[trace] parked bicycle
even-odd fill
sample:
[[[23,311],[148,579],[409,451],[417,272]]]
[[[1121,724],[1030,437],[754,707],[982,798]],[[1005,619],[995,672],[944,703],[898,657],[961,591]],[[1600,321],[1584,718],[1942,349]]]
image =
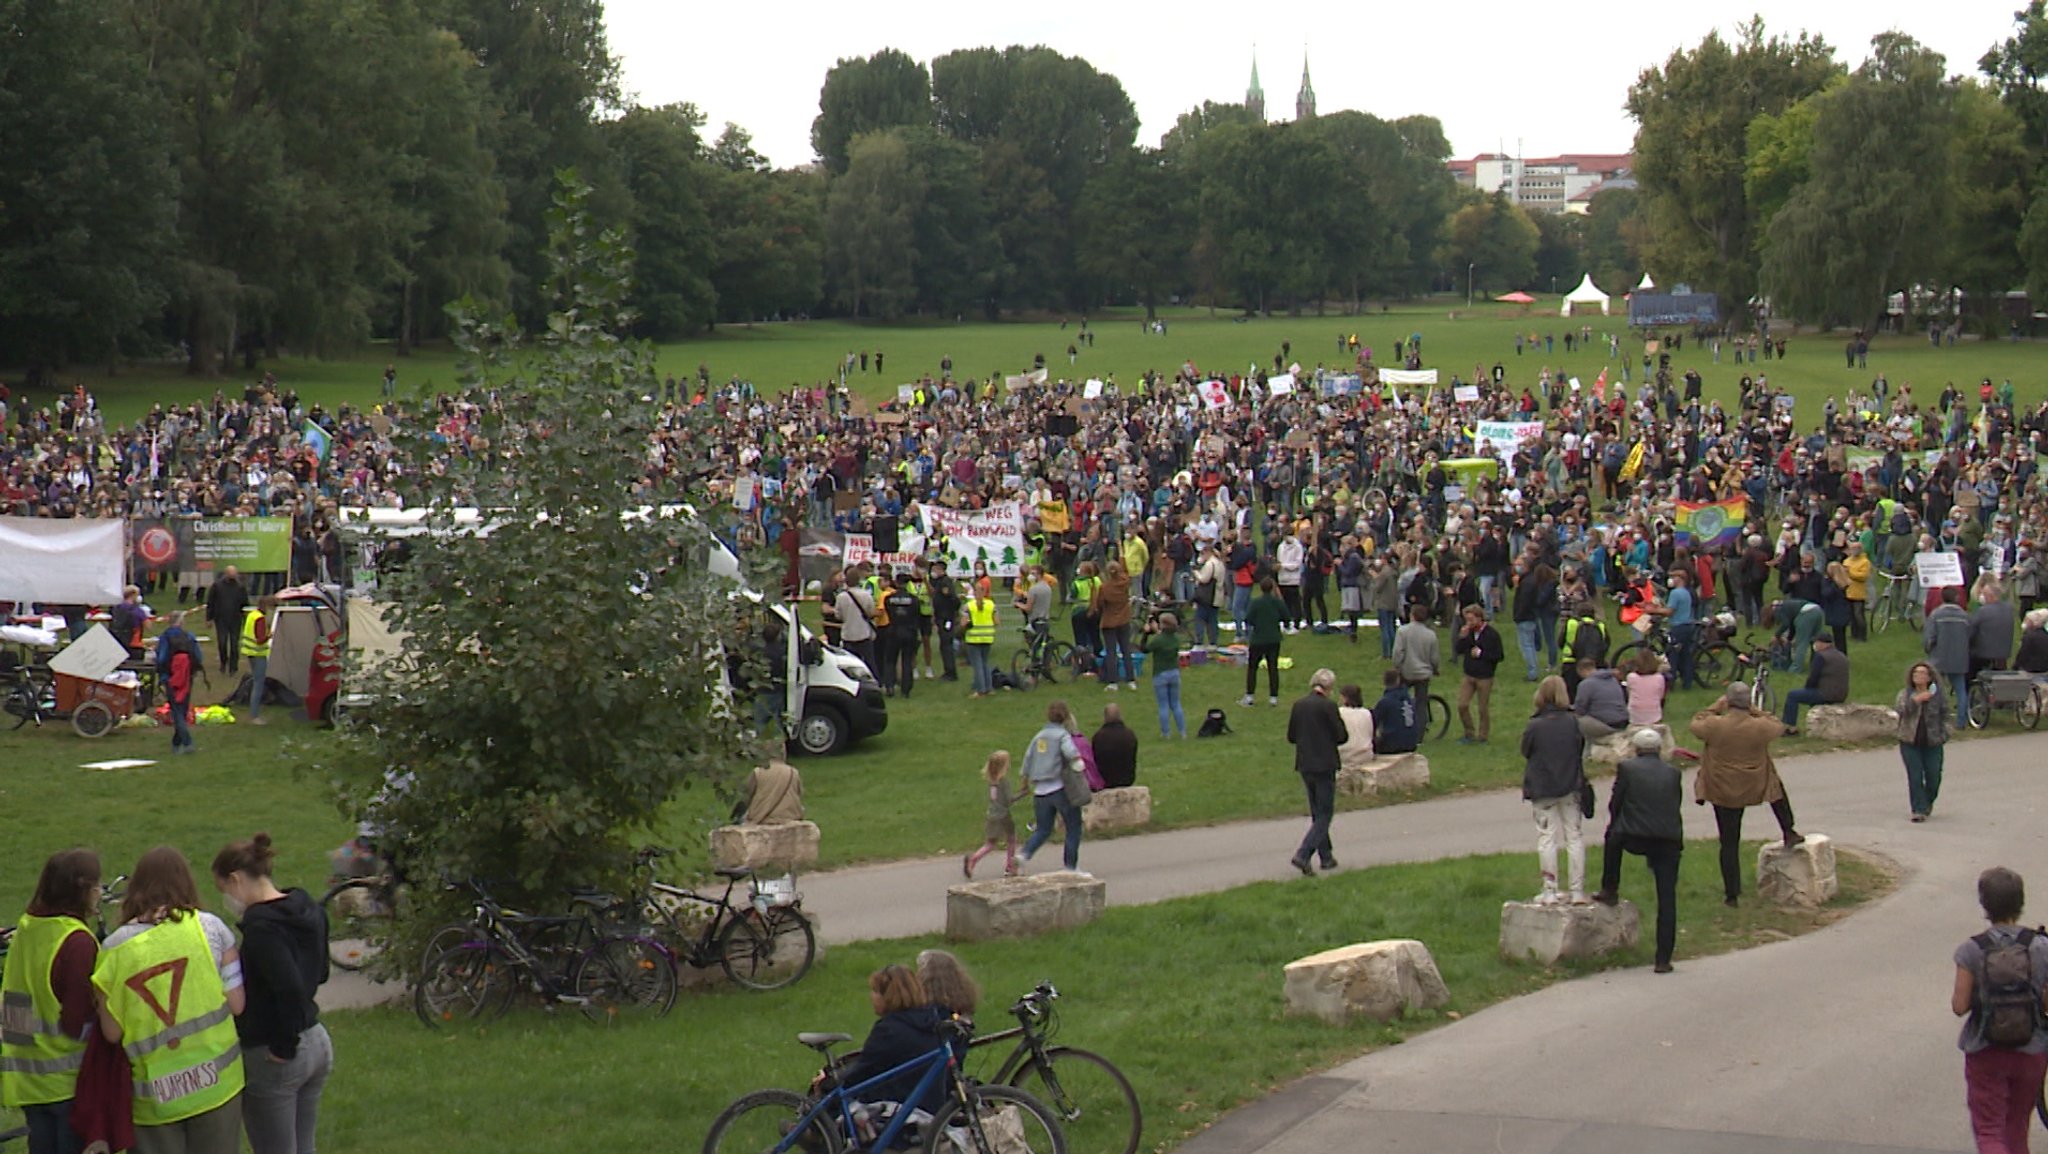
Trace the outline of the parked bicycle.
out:
[[[1406,684],[1411,697],[1415,697],[1418,725],[1418,742],[1432,737],[1441,738],[1446,735],[1453,715],[1448,699],[1439,694],[1431,693],[1424,696],[1418,692],[1420,685],[1426,683],[1410,682]]]
[[[1018,1043],[985,1081],[1026,1090],[1052,1110],[1064,1127],[1068,1148],[1075,1154],[1136,1154],[1142,1133],[1142,1110],[1135,1090],[1117,1067],[1098,1054],[1074,1047],[1048,1044],[1060,1027],[1055,1005],[1060,993],[1050,982],[1042,982],[1009,1006],[1018,1026],[972,1039],[969,1050],[983,1050],[1015,1039]]]
[[[1914,579],[1912,575],[1878,570],[1873,575],[1874,588],[1867,607],[1872,630],[1883,633],[1895,620],[1919,630],[1924,624],[1925,610],[1919,599],[1914,596]]]
[[[1024,630],[1024,646],[1013,654],[1010,664],[1010,673],[1018,689],[1032,689],[1040,682],[1055,683],[1061,678],[1077,679],[1077,651],[1072,644],[1053,637],[1048,628],[1027,626]]]
[[[475,919],[465,940],[440,952],[426,966],[415,988],[415,1014],[431,1028],[466,1018],[492,1018],[502,1013],[522,990],[537,996],[546,1007],[572,1006],[594,1021],[607,1021],[623,1011],[642,1008],[663,1015],[673,1006],[677,991],[676,971],[662,942],[643,934],[611,934],[599,927],[611,917],[618,900],[603,894],[580,894],[572,899],[573,912],[565,915],[532,915],[504,908],[479,885]]]
[[[944,1043],[923,1055],[853,1085],[834,1084],[817,1098],[783,1089],[760,1089],[735,1100],[714,1120],[703,1146],[703,1154],[838,1154],[842,1151],[883,1151],[914,1143],[927,1154],[1067,1154],[1068,1147],[1062,1126],[1049,1108],[1025,1091],[1008,1086],[975,1083],[962,1074],[956,1049],[970,1034],[972,1025],[957,1017],[940,1025]],[[912,1071],[922,1071],[906,1101],[923,1102],[944,1084],[944,1102],[934,1112],[865,1103],[862,1092]],[[845,1033],[801,1033],[797,1041],[821,1054],[827,1071],[835,1076],[843,1070],[843,1059],[834,1059],[830,1048],[853,1039]]]
[[[1775,692],[1771,684],[1772,668],[1782,657],[1788,646],[1782,642],[1774,641],[1770,643],[1752,645],[1736,657],[1736,667],[1745,673],[1750,688],[1753,708],[1766,713],[1775,713],[1777,702]]]
[[[792,882],[784,878],[757,878],[750,868],[720,869],[713,871],[728,882],[722,895],[713,897],[655,879],[652,864],[673,851],[652,845],[639,851],[635,859],[636,872],[646,875],[622,909],[653,932],[673,965],[687,964],[699,970],[719,966],[733,983],[754,990],[771,990],[791,985],[806,975],[816,955],[815,933]],[[741,881],[750,883],[740,902],[732,900]]]

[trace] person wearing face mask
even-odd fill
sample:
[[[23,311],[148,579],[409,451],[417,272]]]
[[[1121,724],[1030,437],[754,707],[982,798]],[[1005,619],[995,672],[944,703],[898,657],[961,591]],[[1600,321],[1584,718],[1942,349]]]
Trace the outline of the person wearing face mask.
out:
[[[268,833],[257,833],[253,838],[228,844],[213,859],[212,874],[229,912],[240,923],[247,1004],[236,1025],[245,1057],[246,1083],[241,1114],[253,1154],[313,1154],[320,1099],[333,1063],[333,1044],[320,1020],[314,994],[328,978],[327,920],[323,909],[302,889],[279,890],[272,877],[275,851]]]

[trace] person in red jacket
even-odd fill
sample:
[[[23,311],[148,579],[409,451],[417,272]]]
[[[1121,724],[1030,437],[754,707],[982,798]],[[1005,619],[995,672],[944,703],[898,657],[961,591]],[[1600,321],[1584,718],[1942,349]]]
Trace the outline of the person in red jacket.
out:
[[[169,625],[158,640],[156,664],[164,683],[173,725],[172,754],[184,754],[194,751],[194,742],[189,728],[194,680],[199,672],[200,650],[196,639],[184,627],[186,612],[172,613]]]

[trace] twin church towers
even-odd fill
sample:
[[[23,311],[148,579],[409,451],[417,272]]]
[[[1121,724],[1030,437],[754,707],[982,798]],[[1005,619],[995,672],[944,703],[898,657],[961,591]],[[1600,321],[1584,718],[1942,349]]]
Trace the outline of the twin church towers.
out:
[[[1311,83],[1307,55],[1304,51],[1304,63],[1300,86],[1295,102],[1295,119],[1299,121],[1313,118],[1316,114],[1315,96]],[[1264,93],[1260,82],[1255,49],[1250,81],[1244,102],[1247,109],[1257,121],[1264,122],[1266,118]]]

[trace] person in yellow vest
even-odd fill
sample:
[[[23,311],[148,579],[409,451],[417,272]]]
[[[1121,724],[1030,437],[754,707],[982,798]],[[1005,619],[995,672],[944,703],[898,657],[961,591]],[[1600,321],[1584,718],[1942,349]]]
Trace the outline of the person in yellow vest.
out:
[[[272,626],[278,602],[274,595],[263,595],[255,608],[246,609],[241,624],[241,655],[250,662],[250,709],[247,719],[252,725],[264,725],[261,713],[267,679],[267,668],[272,636]]]
[[[973,586],[972,596],[962,610],[961,626],[972,673],[972,697],[979,698],[991,695],[993,691],[991,655],[997,632],[997,609],[985,585],[978,583]]]
[[[23,1112],[28,1127],[28,1154],[77,1154],[84,1144],[69,1120],[86,1046],[84,1038],[96,1015],[91,978],[100,947],[86,922],[98,908],[101,865],[98,855],[89,849],[70,849],[51,856],[45,864],[32,901],[17,924],[0,981],[0,1103]]]
[[[132,1108],[137,1154],[177,1151],[183,1154],[238,1154],[242,1135],[241,1095],[244,1075],[235,1021],[245,1006],[242,969],[232,930],[216,915],[200,910],[196,883],[186,858],[174,847],[160,846],[144,853],[133,872],[121,910],[123,924],[104,942],[93,975],[101,1034],[128,1054],[134,1086]]]

